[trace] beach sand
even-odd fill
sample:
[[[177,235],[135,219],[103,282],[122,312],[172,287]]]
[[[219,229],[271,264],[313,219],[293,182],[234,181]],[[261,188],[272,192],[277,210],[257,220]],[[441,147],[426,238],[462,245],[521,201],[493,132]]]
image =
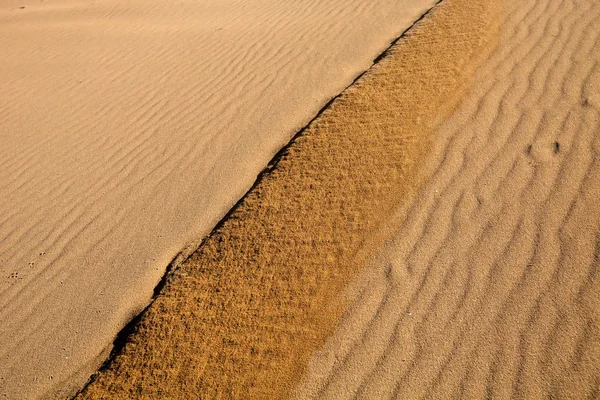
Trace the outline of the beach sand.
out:
[[[495,44],[499,8],[486,0],[448,0],[440,4],[393,46],[384,58],[338,98],[284,149],[248,194],[189,259],[169,274],[158,296],[126,335],[118,340],[119,347],[103,370],[89,384],[79,398],[284,398],[300,380],[312,352],[322,346],[342,316],[346,304],[340,292],[363,264],[372,237],[399,202],[417,192],[421,183],[416,174],[430,146],[435,126],[449,114],[468,88],[476,62]]]
[[[381,228],[390,235],[345,293],[351,304],[336,331],[310,360],[307,372],[294,393],[300,399],[398,398],[415,399],[600,399],[600,154],[600,2],[580,0],[507,1],[497,48],[475,73],[477,81],[452,116],[436,130],[434,144],[420,172],[427,183],[412,201],[395,210]]]
[[[172,258],[186,249],[194,249],[250,187],[267,162],[329,101],[372,64],[372,60],[433,4],[435,0],[354,0],[341,3],[333,0],[282,1],[278,0],[131,0],[4,0],[0,5],[0,230],[0,396],[20,399],[57,396],[80,388],[106,357],[117,332],[147,305]]]

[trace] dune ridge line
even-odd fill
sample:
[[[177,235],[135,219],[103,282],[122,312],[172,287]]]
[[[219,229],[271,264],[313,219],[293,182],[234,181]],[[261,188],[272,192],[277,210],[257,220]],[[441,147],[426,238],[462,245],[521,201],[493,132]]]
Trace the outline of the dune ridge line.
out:
[[[139,320],[124,346],[107,368],[95,376],[78,398],[138,397],[189,397],[278,398],[289,392],[302,374],[311,351],[322,344],[343,312],[344,300],[339,294],[357,268],[357,252],[364,248],[366,236],[380,225],[387,212],[417,189],[421,183],[414,179],[416,167],[427,151],[433,127],[438,123],[431,116],[448,114],[464,92],[477,56],[492,44],[499,10],[487,1],[444,0],[403,36],[373,68],[335,100],[280,156],[276,165],[263,175],[255,187],[212,235],[178,268],[170,274],[163,289]]]
[[[274,154],[332,98],[363,72],[391,41],[433,5],[435,0],[346,0],[343,7],[335,0],[101,0],[4,0],[0,6],[0,188],[0,396],[22,400],[60,396],[81,388],[106,357],[105,351],[120,330],[147,305],[168,264],[189,243],[199,243],[247,190]]]
[[[294,135],[286,145],[279,150],[267,165],[260,173],[250,188],[219,221],[208,236],[202,239],[200,243],[190,244],[178,253],[168,265],[165,269],[165,272],[153,291],[153,295],[149,303],[144,309],[128,322],[126,326],[118,333],[110,348],[110,352],[98,370],[100,372],[108,369],[111,363],[114,359],[122,350],[128,339],[133,333],[142,316],[154,302],[164,289],[171,275],[195,253],[202,247],[202,245],[221,229],[228,219],[232,217],[238,208],[243,205],[246,199],[260,184],[264,176],[268,174],[273,170],[295,142],[331,105],[337,99],[344,94],[344,92],[354,85],[374,66],[387,56],[390,50],[412,27],[418,23],[430,13],[433,7],[420,17],[400,36],[392,41],[389,47],[373,60],[373,63],[370,68],[359,75],[341,92],[326,103],[309,123]],[[80,391],[84,391],[92,381],[89,381]],[[446,0],[437,0],[437,4]]]

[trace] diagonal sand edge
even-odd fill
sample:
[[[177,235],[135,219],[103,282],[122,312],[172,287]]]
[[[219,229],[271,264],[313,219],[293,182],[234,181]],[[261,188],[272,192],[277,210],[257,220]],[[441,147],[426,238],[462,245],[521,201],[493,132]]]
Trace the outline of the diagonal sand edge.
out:
[[[478,55],[488,47],[495,32],[498,6],[485,0],[445,0],[398,41],[381,61],[338,98],[303,132],[293,140],[276,163],[192,256],[171,274],[160,294],[140,318],[124,346],[105,369],[96,375],[80,396],[84,398],[229,397],[280,398],[297,381],[310,355],[333,329],[343,310],[342,301],[338,294],[361,262],[357,254],[369,232],[375,230],[389,210],[417,190],[416,168],[429,147],[430,135],[439,119],[448,114],[463,92]]]
[[[0,396],[21,400],[62,396],[54,391],[71,394],[81,388],[106,357],[107,348],[124,326],[150,303],[155,288],[173,257],[190,243],[198,245],[250,187],[269,161],[332,97],[345,89],[389,44],[438,0],[344,0],[284,0],[5,0],[0,7],[0,205]]]

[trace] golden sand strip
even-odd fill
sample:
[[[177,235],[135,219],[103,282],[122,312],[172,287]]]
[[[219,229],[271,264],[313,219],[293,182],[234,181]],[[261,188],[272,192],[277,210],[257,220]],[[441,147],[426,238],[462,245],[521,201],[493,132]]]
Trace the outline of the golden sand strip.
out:
[[[281,398],[299,379],[310,355],[333,330],[344,308],[340,293],[361,264],[358,252],[365,248],[364,238],[376,229],[390,210],[412,195],[421,184],[415,179],[417,167],[428,150],[435,123],[450,111],[462,94],[479,55],[493,43],[499,11],[496,3],[485,0],[446,0],[437,6],[403,36],[376,65],[329,105],[318,117],[285,148],[249,192],[189,259],[169,274],[164,288],[142,315],[121,349],[80,394],[80,398]]]

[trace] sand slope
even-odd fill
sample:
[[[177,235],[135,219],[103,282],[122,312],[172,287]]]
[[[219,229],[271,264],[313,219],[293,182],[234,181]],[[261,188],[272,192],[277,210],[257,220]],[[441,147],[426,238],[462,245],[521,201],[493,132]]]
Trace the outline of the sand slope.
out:
[[[507,14],[498,48],[476,73],[478,83],[450,119],[439,128],[438,137],[422,173],[429,180],[411,206],[397,212],[387,228],[396,231],[348,292],[353,303],[340,326],[322,349],[313,356],[310,367],[296,393],[298,398],[408,398],[412,399],[485,398],[598,398],[600,394],[600,149],[600,2],[592,0],[504,1]]]
[[[301,127],[307,123],[330,97],[338,93],[409,25],[432,5],[434,1],[351,0],[341,5],[338,1],[224,0],[119,1],[111,0],[6,0],[0,6],[0,199],[0,397],[29,398],[49,393],[68,379],[84,380],[99,361],[98,357],[120,328],[147,303],[167,264],[185,245],[203,237],[248,188],[273,154]]]
[[[421,183],[415,172],[429,146],[435,118],[448,114],[460,98],[472,71],[474,59],[494,42],[498,7],[487,0],[448,0],[437,6],[403,36],[378,63],[342,94],[285,148],[249,193],[190,258],[168,276],[163,289],[123,341],[124,345],[81,394],[80,399],[140,398],[235,398],[278,399],[286,397],[302,375],[309,356],[331,333],[344,309],[339,293],[362,264],[361,252],[372,231],[386,218],[398,201],[415,192]]]

